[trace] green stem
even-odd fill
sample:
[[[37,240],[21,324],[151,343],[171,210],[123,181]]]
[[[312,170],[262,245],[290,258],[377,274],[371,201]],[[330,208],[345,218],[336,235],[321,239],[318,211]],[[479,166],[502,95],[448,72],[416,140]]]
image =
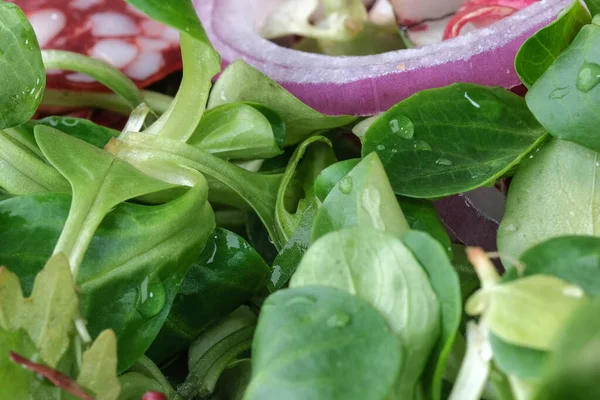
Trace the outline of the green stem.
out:
[[[67,51],[55,50],[43,50],[42,55],[44,64],[47,69],[53,68],[69,70],[79,72],[88,75],[106,86],[127,101],[130,107],[134,108],[144,101],[142,95],[134,83],[124,74],[106,62],[76,53]]]
[[[69,91],[46,89],[42,102],[42,106],[75,107],[89,107],[103,109],[116,112],[123,115],[128,116],[134,108],[129,105],[124,99],[119,96],[112,93],[90,92]],[[157,92],[149,91],[141,91],[144,101],[153,111],[159,115],[163,114],[169,107],[174,98]]]
[[[159,134],[167,138],[185,142],[192,135],[198,124],[205,109],[213,78],[220,70],[220,61],[210,46],[194,39],[190,35],[181,33],[181,48],[183,63],[183,77],[178,93],[167,111],[152,125],[144,133]]]

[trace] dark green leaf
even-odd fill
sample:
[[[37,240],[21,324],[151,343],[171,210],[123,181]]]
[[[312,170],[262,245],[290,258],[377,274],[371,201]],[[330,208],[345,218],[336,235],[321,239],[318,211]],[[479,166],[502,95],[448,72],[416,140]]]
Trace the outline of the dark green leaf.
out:
[[[442,246],[449,257],[452,257],[452,251],[450,238],[436,209],[431,201],[424,199],[419,199],[399,197],[398,201],[402,210],[411,229],[421,231],[427,233],[437,240]]]
[[[379,154],[395,193],[409,197],[436,198],[464,192],[492,183],[512,168],[543,139],[545,131],[528,111],[522,98],[504,89],[480,86],[466,83],[458,83],[447,87],[422,91],[392,107],[371,125],[367,132],[362,151],[363,156],[375,151]]]
[[[324,115],[310,108],[284,89],[277,83],[244,62],[240,60],[232,63],[223,71],[215,85],[209,99],[208,108],[213,108],[219,105],[242,101],[259,103],[269,107],[280,115],[285,122],[287,127],[285,145],[292,145],[300,142],[315,133],[346,125],[356,120],[355,116],[340,116],[336,117]]]
[[[175,299],[168,318],[147,354],[156,362],[160,363],[180,352],[211,324],[231,313],[263,288],[269,268],[264,261],[244,239],[232,232],[217,228],[186,275]]]
[[[536,33],[525,42],[517,54],[515,61],[515,68],[522,82],[529,88],[534,84],[555,61],[560,54],[567,48],[584,25],[590,23],[591,19],[588,12],[579,0],[575,0],[556,20]]]
[[[266,300],[261,313],[252,348],[252,379],[244,398],[248,400],[306,400],[383,400],[389,397],[402,361],[402,353],[397,340],[383,317],[366,301],[337,289],[318,286],[283,290],[272,295]]]
[[[409,229],[408,224],[396,199],[379,158],[376,154],[369,154],[341,180],[326,198],[318,212],[314,222],[312,237],[314,241],[327,233],[346,227],[354,227],[373,228],[377,230],[384,231],[400,236]]]
[[[599,154],[576,144],[556,139],[552,139],[520,167],[511,183],[507,198],[506,210],[498,232],[498,247],[501,255],[518,259],[524,251],[553,237],[569,235],[600,235],[600,192],[595,190],[600,187],[600,175],[598,171],[600,161]],[[509,259],[503,259],[506,265],[513,264]]]
[[[357,166],[361,159],[350,159],[348,160],[338,162],[324,169],[315,181],[315,193],[318,199],[323,203],[328,195],[335,187],[353,168]]]
[[[226,159],[250,160],[271,158],[282,153],[277,143],[274,131],[270,121],[259,111],[252,106],[240,103],[235,103],[218,107],[208,111],[204,115],[194,133],[186,143]]]
[[[242,399],[251,379],[252,372],[250,359],[244,359],[228,366],[221,375],[215,389],[214,400],[242,400]]]
[[[598,0],[584,0],[585,3],[590,11],[592,16],[596,16],[596,15],[600,14],[600,1]]]
[[[600,102],[600,25],[591,24],[583,27],[568,48],[558,57],[556,61],[533,86],[526,96],[527,105],[538,120],[553,136],[580,144],[595,151],[600,151],[600,137],[597,133],[597,129],[600,124],[600,114],[597,106]]]
[[[447,361],[453,346],[455,337],[461,321],[462,311],[461,290],[458,276],[448,258],[447,249],[443,248],[434,238],[423,232],[409,231],[402,237],[402,241],[411,251],[428,274],[431,285],[436,294],[440,304],[441,317],[440,326],[440,334],[426,367],[422,379],[424,388],[430,399],[439,400],[441,396],[442,382],[446,368]]]
[[[0,129],[16,126],[26,122],[32,117],[41,101],[45,86],[45,71],[38,42],[34,31],[26,16],[17,5],[3,1],[0,4],[0,63],[0,118]]]
[[[113,137],[119,137],[119,132],[115,130],[96,124],[86,119],[74,118],[70,117],[52,116],[53,117],[48,117],[35,122],[34,123],[57,128],[62,132],[91,144],[98,148],[103,149]]]

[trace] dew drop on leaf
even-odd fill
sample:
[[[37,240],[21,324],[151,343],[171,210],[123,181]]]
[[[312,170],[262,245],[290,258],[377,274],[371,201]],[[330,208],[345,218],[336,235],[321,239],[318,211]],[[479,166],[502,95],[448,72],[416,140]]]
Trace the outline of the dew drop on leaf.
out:
[[[445,158],[438,158],[435,162],[436,164],[444,166],[452,166],[453,164],[454,163],[450,160]]]
[[[289,299],[285,304],[286,306],[290,306],[300,304],[310,305],[316,303],[316,298],[312,296],[306,295],[296,295]]]
[[[380,151],[381,151],[385,150],[385,146],[383,145],[377,145],[376,149]]]
[[[164,287],[159,279],[155,277],[146,277],[142,282],[138,290],[138,297],[137,299],[136,308],[144,317],[149,318],[154,317],[162,311],[165,305],[166,295]]]
[[[600,65],[593,63],[584,63],[579,71],[577,79],[577,87],[581,92],[587,93],[595,87],[600,83]]]
[[[413,138],[414,134],[414,126],[411,120],[404,116],[399,116],[392,119],[390,119],[388,123],[392,132],[393,133],[399,135],[403,139],[409,139]]]
[[[413,145],[413,147],[415,150],[422,151],[432,151],[432,147],[426,142],[422,140],[416,140]]]
[[[351,321],[351,317],[348,313],[341,311],[330,316],[327,320],[327,324],[329,327],[336,328],[341,328],[345,327],[349,325]]]
[[[351,177],[347,176],[342,179],[339,184],[339,189],[342,193],[347,194],[349,194],[352,190],[353,186],[353,182]]]

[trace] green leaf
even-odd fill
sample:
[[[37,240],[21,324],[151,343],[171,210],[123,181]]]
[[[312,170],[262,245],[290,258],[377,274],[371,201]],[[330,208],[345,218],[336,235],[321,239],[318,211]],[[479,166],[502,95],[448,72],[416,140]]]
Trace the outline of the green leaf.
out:
[[[251,359],[244,359],[229,365],[226,369],[225,369],[220,377],[215,389],[214,398],[216,400],[242,400],[251,379],[252,370],[251,369]]]
[[[385,316],[392,330],[396,334],[405,354],[405,360],[394,391],[397,398],[412,398],[418,381],[424,369],[437,340],[440,329],[440,305],[425,272],[411,251],[397,238],[389,234],[372,229],[362,227],[337,231],[327,234],[314,243],[305,254],[290,282],[290,287],[294,288],[312,285],[320,285],[331,286],[348,291],[367,301]]]
[[[430,235],[440,243],[449,257],[453,256],[450,238],[438,213],[434,205],[431,201],[424,199],[419,199],[399,197],[398,201],[405,217],[411,229],[421,231]]]
[[[35,153],[6,132],[0,130],[0,186],[4,188],[7,192],[13,195],[25,195],[46,192],[70,192],[69,183],[56,169],[49,165]]]
[[[401,239],[428,274],[430,282],[440,304],[440,334],[426,367],[422,379],[424,388],[427,394],[427,398],[437,400],[441,398],[442,383],[447,363],[461,320],[462,312],[461,289],[458,276],[448,258],[447,251],[434,238],[423,232],[409,231]]]
[[[600,1],[596,0],[584,0],[585,3],[590,11],[592,16],[596,16],[596,15],[600,14]]]
[[[86,142],[98,148],[103,149],[113,137],[119,137],[119,132],[110,128],[95,124],[89,120],[77,118],[56,116],[51,116],[32,123],[58,128],[57,129],[66,134]]]
[[[19,329],[25,330],[37,349],[43,361],[51,367],[55,367],[70,346],[70,337],[74,329],[74,321],[78,314],[78,301],[73,280],[67,259],[61,253],[49,259],[45,267],[36,276],[31,296],[25,300],[23,296],[18,276],[3,267],[0,268],[0,328],[13,332]]]
[[[388,399],[402,361],[402,351],[384,318],[367,302],[357,297],[333,288],[316,286],[283,290],[271,295],[266,301],[260,316],[252,348],[252,379],[244,396],[245,400],[268,400],[272,399],[303,400],[307,399],[322,400],[381,400]]]
[[[283,153],[277,143],[274,131],[270,121],[257,109],[249,105],[241,103],[234,103],[212,109],[205,113],[194,133],[186,143],[226,159],[250,160],[271,158]]]
[[[297,147],[288,164],[279,187],[275,215],[277,226],[278,238],[284,246],[295,232],[301,221],[305,212],[317,199],[315,192],[315,181],[322,170],[337,161],[329,140],[321,136],[313,136],[304,141]],[[289,195],[295,189],[302,193],[292,197],[290,202]]]
[[[95,336],[108,327],[116,332],[119,343],[119,371],[123,371],[135,362],[147,350],[164,323],[182,281],[192,263],[196,259],[214,227],[213,214],[206,200],[206,186],[198,185],[179,198],[161,206],[145,206],[130,204],[121,204],[104,219],[95,233],[82,264],[77,278],[81,299],[81,312],[87,320],[90,333]],[[0,203],[0,235],[5,239],[0,242],[0,263],[10,265],[21,278],[26,293],[30,291],[32,280],[52,251],[68,213],[70,199],[68,195],[43,194],[34,196],[12,198]]]
[[[598,344],[600,340],[600,328],[598,316],[600,312],[600,299],[596,298],[589,304],[578,311],[564,327],[553,348],[554,353],[550,359],[550,367],[534,400],[557,400],[561,399],[584,400],[600,398],[600,387],[598,383],[598,377],[600,373],[600,353]]]
[[[0,5],[0,30],[2,34],[0,38],[0,82],[2,82],[0,93],[0,130],[19,125],[27,121],[32,117],[41,101],[46,82],[45,71],[35,33],[25,14],[14,4],[2,1]]]
[[[268,77],[239,59],[229,65],[219,77],[211,93],[208,104],[209,109],[225,104],[242,101],[259,103],[269,107],[279,114],[286,123],[287,131],[284,145],[291,145],[299,143],[311,135],[352,123],[358,117],[350,116],[329,116],[319,113],[306,105]]]
[[[318,199],[323,202],[329,194],[344,177],[355,167],[360,163],[361,159],[350,159],[348,160],[340,161],[324,169],[317,178],[314,185],[315,189],[315,193]]]
[[[583,290],[560,279],[549,275],[534,275],[511,282],[482,288],[469,299],[465,307],[468,314],[475,315],[482,314],[486,324],[492,333],[508,343],[538,350],[550,350],[554,339],[567,319],[579,308],[588,303],[588,299]]]
[[[348,227],[365,227],[387,232],[399,236],[409,229],[408,224],[396,199],[380,160],[377,154],[369,154],[340,181],[327,197],[318,212],[314,222],[312,235],[313,241],[329,232]]]
[[[544,130],[527,109],[522,98],[502,88],[485,87],[467,83],[458,83],[447,87],[422,91],[392,107],[371,125],[367,132],[362,151],[363,156],[376,151],[380,157],[395,193],[409,197],[436,198],[464,192],[492,183],[512,168],[544,138]]]
[[[217,227],[198,258],[192,265],[180,287],[166,322],[147,353],[155,361],[160,363],[184,349],[210,325],[234,311],[263,288],[269,268],[261,257],[243,238],[232,232]],[[199,304],[212,305],[209,307],[198,307]]]
[[[177,29],[182,32],[191,36],[196,40],[205,43],[206,47],[211,45],[194,8],[191,0],[174,0],[167,2],[160,0],[125,0],[125,1],[149,16],[152,19]]]
[[[123,390],[119,399],[139,400],[147,391],[157,391],[165,394],[169,400],[182,400],[158,367],[146,356],[142,356],[128,371],[126,374],[120,376],[119,378],[123,384]]]
[[[92,344],[90,348],[83,352],[81,370],[76,382],[94,393],[97,400],[118,400],[121,388],[117,374],[117,340],[113,331],[107,330],[102,332]]]
[[[543,376],[549,356],[549,352],[515,345],[506,342],[490,332],[489,338],[494,357],[494,361],[498,368],[508,375],[512,375],[524,380],[537,380]]]
[[[145,174],[107,152],[101,150],[50,127],[39,125],[34,128],[37,143],[47,159],[70,182],[73,193],[73,201],[67,221],[55,248],[55,253],[63,252],[67,255],[72,271],[76,272],[96,229],[106,214],[120,203],[136,197],[173,188],[175,185],[160,181]]]
[[[511,183],[507,198],[506,210],[498,231],[498,247],[501,254],[514,259],[520,258],[524,251],[551,238],[566,235],[600,235],[598,228],[600,224],[600,192],[596,192],[596,188],[600,186],[598,170],[600,159],[597,153],[575,144],[554,139],[548,142],[519,168]]]
[[[584,25],[591,22],[591,18],[588,12],[579,0],[575,0],[555,21],[538,31],[525,42],[517,54],[515,61],[515,69],[521,80],[529,89],[556,60],[559,55],[567,48]]]
[[[571,44],[557,59],[555,63],[551,66],[529,91],[526,96],[527,105],[531,111],[548,132],[556,137],[577,143],[593,150],[600,151],[600,139],[597,133],[597,128],[600,124],[600,115],[597,111],[597,105],[600,101],[600,44],[600,25],[591,24],[583,27]]]

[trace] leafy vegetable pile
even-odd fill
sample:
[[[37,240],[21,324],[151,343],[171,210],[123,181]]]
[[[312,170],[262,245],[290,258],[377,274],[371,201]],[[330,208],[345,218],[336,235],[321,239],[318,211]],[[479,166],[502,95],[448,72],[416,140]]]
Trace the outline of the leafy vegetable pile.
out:
[[[196,399],[455,399],[599,399],[600,249],[597,182],[600,84],[600,2],[587,0],[588,10],[576,0],[555,22],[538,32],[521,49],[514,65],[529,91],[524,99],[502,88],[459,83],[418,93],[382,114],[358,123],[356,116],[326,116],[309,108],[269,78],[241,61],[231,64],[210,87],[221,65],[189,1],[126,0],[151,17],[180,31],[184,71],[176,98],[139,90],[126,76],[103,62],[65,51],[41,51],[30,24],[16,4],[0,2],[0,264],[0,332],[0,390],[5,399]],[[493,184],[511,179],[505,214],[498,233],[498,254],[452,243],[431,201]],[[63,93],[65,103],[90,103],[130,115],[122,133],[82,119],[56,116],[38,120],[31,119],[40,104],[60,102],[60,91],[44,99],[45,68],[61,68],[87,74],[110,88],[115,94]],[[501,277],[490,259],[499,257],[507,271]]]

